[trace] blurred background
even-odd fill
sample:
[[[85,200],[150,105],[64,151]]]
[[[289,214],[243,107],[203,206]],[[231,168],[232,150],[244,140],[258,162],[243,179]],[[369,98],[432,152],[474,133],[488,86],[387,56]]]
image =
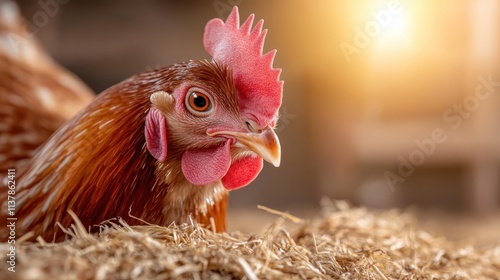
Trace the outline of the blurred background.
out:
[[[479,216],[485,224],[500,224],[498,220],[500,192],[500,2],[493,0],[436,1],[380,0],[361,1],[325,0],[310,2],[294,0],[257,1],[241,0],[138,1],[18,0],[19,5],[37,37],[57,61],[75,73],[98,92],[136,73],[190,59],[210,59],[203,48],[202,39],[205,22],[214,17],[226,18],[233,5],[238,5],[243,19],[252,13],[265,20],[264,27],[269,29],[265,50],[278,49],[274,66],[283,69],[281,77],[285,82],[283,103],[278,131],[282,144],[282,165],[279,169],[267,164],[262,173],[251,186],[232,193],[230,219],[240,223],[243,228],[249,224],[247,215],[259,204],[284,211],[301,214],[318,208],[321,196],[347,200],[354,204],[378,209],[416,206],[423,215],[468,218],[473,222]]]

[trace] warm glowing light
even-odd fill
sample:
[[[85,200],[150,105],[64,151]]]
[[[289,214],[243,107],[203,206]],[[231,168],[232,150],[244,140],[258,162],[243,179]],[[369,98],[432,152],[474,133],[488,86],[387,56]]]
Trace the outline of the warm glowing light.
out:
[[[390,23],[384,29],[381,33],[381,35],[379,39],[379,41],[384,41],[399,40],[405,37],[407,37],[408,33],[407,18],[406,19],[405,14],[402,13],[397,15],[393,15],[393,17]]]
[[[382,27],[379,36],[376,37],[374,41],[374,47],[376,52],[381,52],[399,50],[404,49],[409,46],[411,35],[411,31],[409,25],[409,20],[407,11],[403,10],[396,14],[391,14],[390,20],[387,21],[386,25]]]
[[[339,46],[346,59],[350,64],[356,57],[364,52],[372,53],[375,60],[384,58],[384,63],[387,63],[386,57],[394,58],[397,53],[401,54],[409,49],[412,45],[410,41],[412,37],[410,25],[410,12],[413,6],[406,2],[401,2],[397,0],[391,0],[391,1],[373,6],[360,6],[352,7],[352,16],[348,17],[349,20],[354,21],[353,28],[352,39],[346,40],[340,43]]]

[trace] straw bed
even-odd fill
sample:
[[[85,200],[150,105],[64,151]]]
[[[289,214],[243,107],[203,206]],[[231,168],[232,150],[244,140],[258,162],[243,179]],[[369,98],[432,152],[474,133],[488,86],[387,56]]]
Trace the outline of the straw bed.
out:
[[[78,224],[68,231],[72,238],[65,242],[54,244],[42,242],[18,244],[16,273],[9,272],[5,266],[7,260],[4,253],[0,279],[500,279],[500,246],[495,248],[479,249],[467,244],[457,244],[431,235],[418,229],[412,216],[396,211],[374,213],[362,208],[349,208],[345,202],[333,202],[322,218],[302,223],[297,229],[288,230],[283,215],[261,233],[254,234],[237,232],[218,234],[197,225],[184,225],[164,227],[149,225],[131,227],[119,220],[106,223],[99,235],[90,235]],[[2,244],[2,252],[6,252],[7,244]]]

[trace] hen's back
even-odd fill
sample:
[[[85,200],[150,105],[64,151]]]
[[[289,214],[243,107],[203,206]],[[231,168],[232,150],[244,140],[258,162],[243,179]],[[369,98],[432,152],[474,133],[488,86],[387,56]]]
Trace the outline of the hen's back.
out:
[[[35,149],[47,140],[52,133],[73,116],[93,99],[94,95],[90,89],[73,74],[60,66],[51,59],[35,39],[24,22],[15,3],[8,1],[0,1],[0,186],[4,188],[3,179],[7,174],[7,169],[11,168],[20,169],[32,156]]]

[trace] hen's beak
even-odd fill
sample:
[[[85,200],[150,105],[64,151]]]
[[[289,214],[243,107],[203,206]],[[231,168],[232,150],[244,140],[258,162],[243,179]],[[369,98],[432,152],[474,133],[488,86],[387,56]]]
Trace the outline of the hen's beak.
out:
[[[207,132],[207,135],[211,136],[222,135],[226,135],[235,137],[239,143],[240,143],[263,158],[266,161],[272,164],[276,167],[280,167],[281,153],[280,143],[276,134],[272,128],[268,128],[258,133],[244,132],[223,131],[211,132]]]

